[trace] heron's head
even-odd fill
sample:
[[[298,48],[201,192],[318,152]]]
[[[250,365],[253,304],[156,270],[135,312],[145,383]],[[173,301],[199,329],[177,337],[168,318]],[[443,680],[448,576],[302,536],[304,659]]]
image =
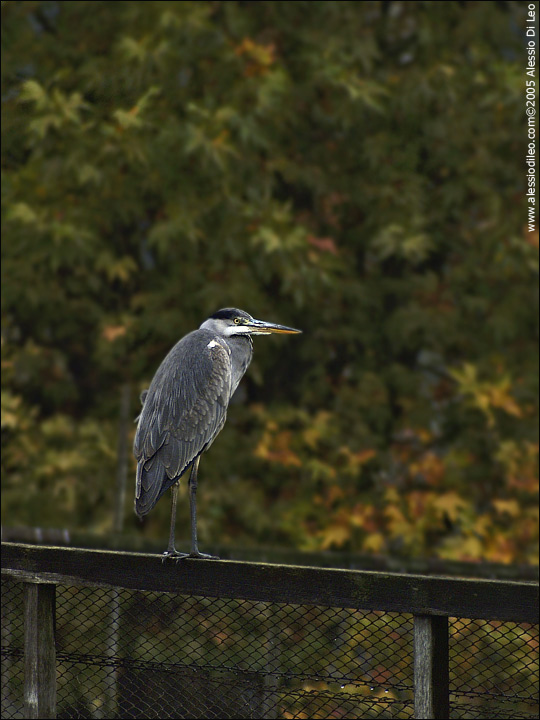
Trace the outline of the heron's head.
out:
[[[201,328],[208,329],[223,337],[227,337],[243,335],[253,335],[255,334],[264,335],[277,333],[282,334],[295,334],[303,332],[297,329],[277,324],[255,319],[245,311],[234,308],[226,308],[217,311],[200,326]]]

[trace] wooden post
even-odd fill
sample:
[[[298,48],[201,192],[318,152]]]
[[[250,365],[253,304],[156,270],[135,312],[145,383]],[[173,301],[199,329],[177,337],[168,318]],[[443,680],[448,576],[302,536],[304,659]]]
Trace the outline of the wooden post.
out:
[[[414,615],[414,717],[418,720],[444,720],[449,718],[449,637],[448,618],[444,616]]]
[[[56,661],[54,632],[55,614],[55,595],[56,585],[30,582],[24,582],[24,687],[25,717],[43,719],[56,718]]]

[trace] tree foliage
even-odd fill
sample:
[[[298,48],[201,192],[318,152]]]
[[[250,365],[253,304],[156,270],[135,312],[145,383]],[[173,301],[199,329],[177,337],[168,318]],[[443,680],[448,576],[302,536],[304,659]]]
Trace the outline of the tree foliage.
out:
[[[255,359],[230,410],[228,425],[201,464],[200,539],[258,543],[507,562],[534,562],[537,534],[537,307],[538,237],[525,229],[523,4],[511,2],[37,2],[2,2],[3,368],[2,413],[3,522],[111,531],[121,387],[129,382],[135,399],[173,343],[219,307],[240,306],[256,316],[303,328],[300,338],[256,340]],[[162,500],[143,526],[147,535],[164,536],[169,506]],[[183,503],[184,537],[188,537],[187,503]]]

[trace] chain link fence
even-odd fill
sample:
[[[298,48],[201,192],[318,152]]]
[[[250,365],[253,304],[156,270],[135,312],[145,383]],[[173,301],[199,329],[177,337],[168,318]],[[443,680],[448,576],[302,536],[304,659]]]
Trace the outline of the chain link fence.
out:
[[[408,614],[135,591],[59,585],[56,596],[57,717],[66,718],[413,718],[413,616]],[[538,718],[538,625],[454,618],[450,619],[450,697],[452,718]],[[2,598],[2,718],[25,718],[23,702],[23,583],[5,577]]]

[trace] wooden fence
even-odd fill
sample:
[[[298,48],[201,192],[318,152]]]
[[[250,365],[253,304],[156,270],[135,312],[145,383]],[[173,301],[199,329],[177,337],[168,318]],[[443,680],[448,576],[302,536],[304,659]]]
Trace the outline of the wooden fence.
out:
[[[279,603],[412,614],[414,624],[413,659],[414,718],[449,718],[449,617],[538,624],[538,583],[458,578],[282,565],[225,560],[205,561],[186,559],[176,562],[162,562],[160,556],[145,554],[30,545],[2,542],[2,574],[24,585],[24,718],[56,718],[57,664],[55,642],[55,594],[57,586],[125,589],[212,598],[227,598],[265,603]]]

